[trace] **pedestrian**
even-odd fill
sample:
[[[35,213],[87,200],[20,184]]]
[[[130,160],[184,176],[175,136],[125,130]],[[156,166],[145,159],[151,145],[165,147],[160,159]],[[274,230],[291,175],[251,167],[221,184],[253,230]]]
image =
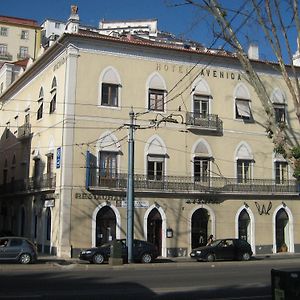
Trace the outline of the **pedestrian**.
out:
[[[213,235],[210,235],[207,241],[207,242],[206,246],[210,246],[214,240],[213,237]]]

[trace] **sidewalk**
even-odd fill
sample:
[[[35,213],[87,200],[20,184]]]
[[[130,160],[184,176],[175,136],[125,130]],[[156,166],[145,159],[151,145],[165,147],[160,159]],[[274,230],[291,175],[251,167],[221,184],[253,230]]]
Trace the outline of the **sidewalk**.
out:
[[[57,264],[61,265],[80,264],[89,264],[88,262],[80,260],[79,258],[61,258],[56,256],[44,254],[39,254],[38,257],[39,262],[47,264]],[[251,260],[262,260],[283,259],[289,259],[300,258],[300,253],[277,253],[275,254],[260,254],[253,256]],[[158,264],[181,263],[195,262],[196,261],[188,256],[186,257],[158,257],[155,261],[154,263]]]

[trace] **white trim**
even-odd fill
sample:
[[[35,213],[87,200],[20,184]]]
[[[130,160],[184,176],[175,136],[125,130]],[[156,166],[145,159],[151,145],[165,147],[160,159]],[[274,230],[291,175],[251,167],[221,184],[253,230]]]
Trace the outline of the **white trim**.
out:
[[[286,205],[282,204],[281,204],[274,210],[272,218],[273,236],[273,253],[277,253],[276,242],[276,216],[278,212],[281,208],[283,208],[287,214],[289,219],[288,224],[288,238],[287,236],[288,241],[287,242],[288,252],[293,253],[294,253],[294,221],[293,216],[291,211]]]
[[[98,212],[103,208],[103,207],[108,206],[114,211],[116,218],[116,239],[120,239],[121,235],[121,218],[120,214],[118,210],[115,206],[108,202],[105,202],[98,205],[93,212],[92,217],[92,233],[91,231],[92,237],[92,247],[96,247],[96,220]]]
[[[151,211],[155,208],[158,210],[161,216],[162,220],[162,250],[162,255],[163,257],[167,257],[166,238],[167,220],[166,215],[162,207],[157,204],[154,204],[148,208],[144,215],[144,239],[147,240],[147,223],[148,217]]]
[[[191,237],[192,227],[192,217],[196,210],[201,209],[201,208],[206,209],[209,213],[211,220],[211,226],[210,230],[212,235],[215,237],[216,235],[215,230],[216,226],[215,222],[216,218],[215,214],[212,208],[205,204],[201,204],[200,206],[197,206],[193,208],[190,212],[188,219],[187,225],[188,243],[188,252],[189,254],[192,249],[192,241]]]
[[[254,215],[252,211],[249,207],[244,204],[238,210],[235,217],[235,237],[238,238],[239,219],[239,216],[241,212],[245,209],[248,214],[250,218],[250,240],[249,242],[251,246],[254,255],[255,254],[256,254],[255,234],[255,219]]]

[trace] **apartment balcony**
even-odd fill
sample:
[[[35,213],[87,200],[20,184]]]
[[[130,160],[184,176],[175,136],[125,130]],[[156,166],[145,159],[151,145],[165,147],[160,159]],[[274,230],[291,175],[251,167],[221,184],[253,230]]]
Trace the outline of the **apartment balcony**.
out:
[[[208,133],[218,135],[222,135],[223,133],[223,124],[222,120],[217,116],[219,115],[211,114],[203,114],[199,113],[187,112],[186,115],[186,121],[187,129],[191,130],[192,131],[198,131],[204,133]]]
[[[55,174],[44,174],[39,177],[34,177],[26,179],[20,180],[15,180],[11,182],[4,184],[0,185],[0,195],[3,196],[3,195],[7,196],[11,194],[13,195],[24,194],[31,194],[41,192],[54,192],[56,185],[56,178]]]
[[[5,53],[0,53],[0,60],[11,61],[12,61],[13,56],[7,52]]]
[[[20,60],[22,60],[30,57],[30,55],[25,53],[26,54],[22,53],[18,53],[17,55],[17,59]]]
[[[22,125],[23,126],[18,127],[17,134],[17,138],[20,139],[26,139],[31,137],[31,125],[30,123],[26,123]]]
[[[193,177],[167,176],[163,176],[160,180],[151,180],[145,175],[134,174],[134,189],[136,195],[154,195],[163,197],[170,195],[185,197],[206,195],[241,196],[247,195],[250,196],[260,196],[258,197],[276,195],[281,197],[284,196],[299,196],[299,188],[298,183],[294,180],[286,181],[280,184],[276,183],[275,180],[257,179],[253,179],[243,183],[239,183],[237,178],[225,178],[217,177],[205,178],[201,180]],[[87,189],[91,191],[108,192],[126,192],[127,184],[127,174],[116,174],[116,176],[112,178],[102,177],[94,178],[94,182],[90,182],[87,179]]]

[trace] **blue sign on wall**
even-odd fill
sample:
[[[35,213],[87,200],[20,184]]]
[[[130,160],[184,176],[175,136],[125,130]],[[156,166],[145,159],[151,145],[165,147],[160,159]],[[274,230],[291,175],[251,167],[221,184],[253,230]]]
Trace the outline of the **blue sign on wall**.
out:
[[[57,169],[60,168],[61,158],[61,147],[59,147],[57,148],[56,159],[56,167]]]

